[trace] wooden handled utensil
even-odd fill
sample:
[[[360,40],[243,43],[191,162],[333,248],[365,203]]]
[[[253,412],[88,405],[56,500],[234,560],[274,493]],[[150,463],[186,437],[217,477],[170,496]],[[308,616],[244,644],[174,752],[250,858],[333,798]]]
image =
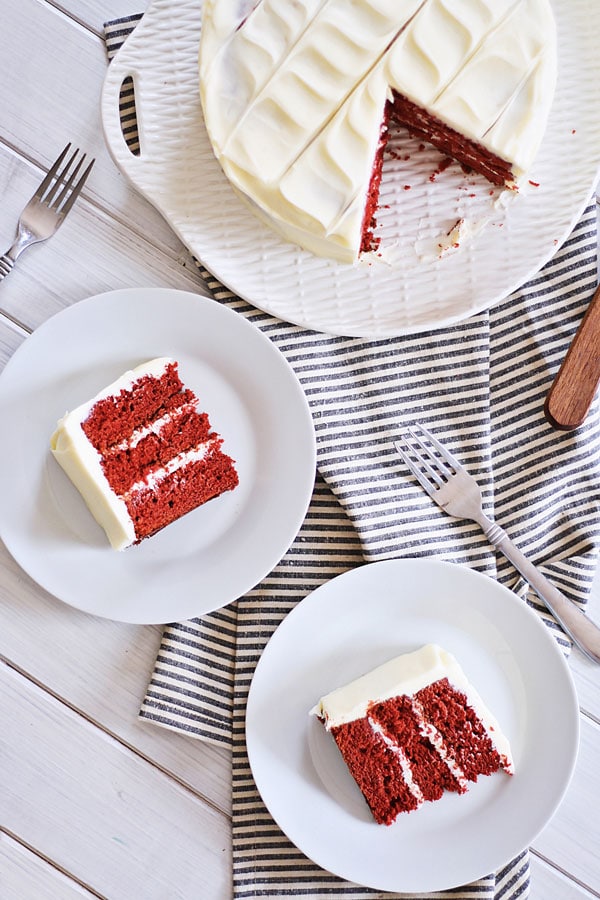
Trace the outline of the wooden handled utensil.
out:
[[[600,381],[600,285],[599,285],[547,396],[544,409],[546,417],[553,427],[563,430],[572,430],[581,425],[584,421]]]

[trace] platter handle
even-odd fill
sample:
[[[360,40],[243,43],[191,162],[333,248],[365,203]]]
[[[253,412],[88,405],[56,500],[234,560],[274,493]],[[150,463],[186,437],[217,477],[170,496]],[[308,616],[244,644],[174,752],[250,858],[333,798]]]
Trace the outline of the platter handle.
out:
[[[123,66],[119,65],[118,55],[109,66],[103,85],[101,102],[102,122],[106,143],[117,166],[127,171],[132,168],[138,168],[143,165],[146,157],[146,145],[143,133],[142,117],[138,113],[137,98],[139,94],[137,87],[139,83],[139,73],[129,64]],[[128,78],[131,78],[136,111],[140,152],[135,154],[127,143],[123,130],[120,111],[120,102],[121,88]]]

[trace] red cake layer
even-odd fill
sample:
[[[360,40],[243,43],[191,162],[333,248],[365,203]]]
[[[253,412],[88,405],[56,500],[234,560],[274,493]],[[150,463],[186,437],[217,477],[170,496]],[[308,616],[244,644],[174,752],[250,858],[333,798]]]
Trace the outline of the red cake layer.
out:
[[[137,542],[150,536],[193,509],[237,486],[238,476],[232,459],[221,451],[222,438],[212,430],[207,412],[198,411],[198,401],[193,392],[184,386],[179,376],[177,362],[170,362],[160,376],[143,376],[129,388],[97,402],[81,426],[88,439],[100,454],[102,469],[112,490],[126,505],[134,525]],[[183,455],[193,453],[202,458],[190,459]]]
[[[495,749],[485,729],[473,709],[468,706],[466,696],[452,687],[447,679],[442,679],[418,692],[416,697],[424,716],[439,732],[447,746],[452,748],[452,755],[469,781],[476,781],[479,774],[489,775],[502,767],[501,757]]]
[[[424,800],[439,800],[446,790],[464,792],[464,788],[445,763],[433,746],[429,738],[423,735],[420,728],[420,721],[414,708],[411,698],[404,696],[374,705],[369,711],[369,717],[383,727],[388,738],[401,747],[410,764],[412,775],[422,794]]]
[[[331,732],[340,750],[348,768],[363,794],[376,821],[380,824],[391,824],[400,812],[416,809],[419,804],[405,782],[396,754],[388,748],[382,737],[374,732],[367,718],[363,718],[332,728]]]
[[[220,440],[211,450],[205,459],[189,463],[185,468],[163,478],[155,488],[143,488],[130,493],[125,498],[130,515],[133,520],[138,540],[151,536],[171,522],[226,491],[231,490],[238,485],[238,477],[230,458],[220,451]]]
[[[496,185],[501,186],[514,180],[510,164],[490,151],[456,131],[401,94],[394,93],[391,114],[393,121],[407,128],[411,134],[428,142],[463,165],[483,175],[487,180]]]
[[[211,429],[207,413],[199,413],[188,404],[175,412],[158,433],[151,432],[133,446],[120,444],[106,451],[102,463],[103,470],[113,490],[120,495],[126,493],[134,484],[163,466],[174,456],[192,447],[197,447],[218,437]]]
[[[384,154],[388,138],[388,123],[392,105],[388,103],[385,108],[384,119],[381,129],[379,142],[372,172],[362,226],[362,233],[361,252],[375,251],[379,245],[380,239],[375,237],[374,232],[376,225],[376,215],[379,204],[379,198],[382,175]]]
[[[176,362],[167,367],[162,377],[145,376],[139,380],[129,389],[98,401],[82,425],[84,432],[94,447],[103,455],[110,446],[121,442],[136,429],[159,417],[159,410],[168,411],[177,408],[182,402],[195,400],[193,392],[185,390],[178,374]]]
[[[348,768],[358,785],[376,821],[381,824],[391,824],[401,812],[412,812],[426,800],[439,800],[446,791],[465,793],[467,781],[476,781],[479,774],[490,774],[501,769],[504,763],[473,708],[469,706],[466,696],[454,688],[446,677],[419,691],[413,698],[405,695],[369,705],[365,716],[331,728],[331,732]]]

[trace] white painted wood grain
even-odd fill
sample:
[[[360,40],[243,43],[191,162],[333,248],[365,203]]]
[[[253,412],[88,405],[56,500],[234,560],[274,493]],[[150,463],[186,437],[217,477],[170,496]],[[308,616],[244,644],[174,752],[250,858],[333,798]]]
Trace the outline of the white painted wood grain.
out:
[[[0,315],[0,371],[3,369],[6,363],[20,344],[25,340],[26,334],[19,329],[14,327],[13,324]]]
[[[2,28],[0,32],[0,58],[2,62],[2,139],[9,145],[18,148],[26,157],[47,168],[67,141],[73,141],[98,160],[85,191],[102,207],[115,213],[123,221],[175,250],[179,247],[179,241],[159,214],[130,185],[127,179],[118,172],[104,142],[100,114],[100,96],[107,65],[103,39],[44,0],[21,0],[17,3],[2,2]],[[96,23],[101,24],[104,20],[102,3],[96,3]]]
[[[600,726],[584,716],[581,725],[581,738],[577,766],[569,789],[556,815],[532,845],[544,857],[551,860],[556,866],[593,891],[600,892],[600,831],[598,823],[598,799],[600,795]]]
[[[127,287],[169,287],[203,294],[207,293],[194,263],[181,244],[175,252],[118,222],[85,198],[80,198],[63,225],[51,239],[24,251],[11,273],[0,283],[0,308],[31,329],[74,302],[96,294]],[[0,238],[7,247],[12,241],[16,222],[25,199],[33,193],[42,177],[39,172],[0,145],[0,189],[5,185],[0,231]]]
[[[104,22],[143,11],[149,6],[149,0],[104,0],[100,4],[95,0],[60,0],[54,4],[61,10],[96,33],[101,34]]]
[[[580,706],[586,712],[600,724],[600,667],[589,660],[580,653],[573,652],[570,664],[577,690]],[[596,576],[591,596],[587,605],[587,612],[599,626],[600,624],[600,569]]]
[[[229,819],[195,796],[2,663],[0,667],[0,681],[5,723],[0,736],[3,764],[0,774],[4,825],[37,852],[55,861],[60,867],[111,900],[174,898],[224,898],[230,895]]]
[[[3,733],[2,803],[17,837],[32,849],[6,838],[1,845],[2,861],[17,900],[60,900],[82,895],[78,883],[57,872],[59,865],[101,895],[112,898],[174,898],[220,900],[231,896],[228,808],[230,788],[229,753],[137,720],[138,706],[154,661],[159,629],[108,623],[69,609],[39,589],[10,558],[3,546],[0,550],[0,652],[23,672],[3,666],[1,692],[8,727]],[[55,312],[92,294],[125,286],[161,285],[205,292],[187,254],[164,221],[115,168],[104,145],[99,114],[99,96],[106,65],[101,33],[104,20],[144,9],[148,0],[133,4],[128,0],[0,0],[3,18],[0,40],[3,110],[0,119],[0,243],[10,245],[19,211],[59,149],[71,138],[99,157],[85,194],[53,241],[25,253],[14,272],[0,286],[0,306],[33,329]],[[531,900],[584,900],[600,896],[600,825],[596,812],[600,804],[600,727],[600,670],[574,653],[570,662],[584,711],[581,750],[574,781],[555,817],[534,844],[540,857],[533,858]],[[0,368],[21,343],[25,334],[0,317]],[[590,610],[600,622],[600,587],[597,583]]]
[[[549,865],[532,853],[531,858],[531,885],[530,900],[591,900],[598,895],[587,890],[574,882],[562,873]]]
[[[72,609],[39,588],[18,566],[0,542],[0,655],[93,721],[186,785],[200,797],[204,797],[228,814],[230,810],[230,750],[188,738],[138,719],[137,714],[150,678],[162,631],[161,627],[129,625],[102,619]]]
[[[92,900],[95,895],[9,836],[5,833],[0,833],[0,891],[4,900]]]

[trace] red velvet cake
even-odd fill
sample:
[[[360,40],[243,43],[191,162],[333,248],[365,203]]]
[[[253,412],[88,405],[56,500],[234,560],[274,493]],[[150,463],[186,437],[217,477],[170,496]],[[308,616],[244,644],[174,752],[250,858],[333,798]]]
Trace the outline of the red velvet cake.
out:
[[[550,0],[462,0],[458,3],[435,0],[352,0],[203,0],[199,61],[200,93],[205,125],[214,154],[230,183],[253,211],[286,239],[322,256],[352,263],[378,243],[372,232],[378,201],[384,148],[391,128],[400,125],[447,156],[480,173],[495,185],[513,188],[527,179],[541,144],[552,103],[556,80],[556,27]]]
[[[416,810],[425,800],[439,800],[446,791],[465,793],[469,782],[476,782],[480,775],[489,775],[502,769],[510,775],[514,770],[509,744],[498,723],[468,680],[453,656],[435,645],[428,645],[415,652],[398,657],[321,699],[314,711],[331,733],[349,770],[361,791],[376,821],[381,824],[392,824],[400,813]]]
[[[198,398],[179,378],[177,361],[160,357],[126,373],[91,400],[62,417],[51,440],[52,452],[80,492],[97,521],[105,530],[113,548],[120,549],[138,543],[195,508],[237,486],[238,476],[232,459],[222,451],[223,439],[211,427],[208,414],[198,409]]]

